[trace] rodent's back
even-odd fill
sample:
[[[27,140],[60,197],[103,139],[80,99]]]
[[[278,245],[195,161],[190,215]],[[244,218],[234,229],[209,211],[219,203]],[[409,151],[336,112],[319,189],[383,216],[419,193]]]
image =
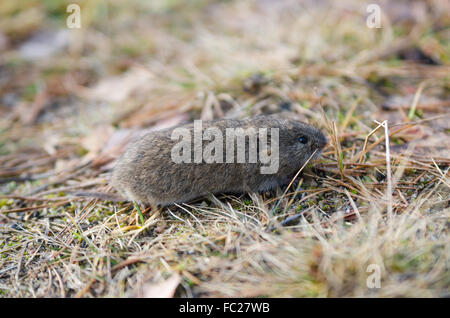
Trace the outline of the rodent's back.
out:
[[[171,139],[172,132],[177,128],[186,128],[193,135],[194,124],[191,124],[150,133],[131,143],[127,150],[117,162],[112,174],[112,183],[123,195],[131,200],[145,203],[165,205],[176,202],[183,202],[212,193],[231,192],[237,193],[266,190],[287,182],[289,177],[299,169],[312,153],[311,149],[301,148],[297,149],[297,134],[302,134],[309,138],[319,140],[318,148],[323,148],[325,137],[316,129],[308,125],[294,121],[271,116],[258,116],[253,118],[241,120],[234,120],[226,119],[202,122],[203,130],[215,126],[223,135],[223,163],[208,163],[204,160],[200,163],[175,163],[172,157],[172,149],[180,141]],[[279,170],[273,174],[261,174],[261,163],[248,163],[248,138],[246,142],[246,163],[237,163],[236,159],[237,153],[236,148],[234,154],[234,163],[226,163],[225,153],[226,147],[226,128],[251,128],[257,129],[262,128],[277,128],[279,132]],[[209,142],[204,140],[202,152]]]

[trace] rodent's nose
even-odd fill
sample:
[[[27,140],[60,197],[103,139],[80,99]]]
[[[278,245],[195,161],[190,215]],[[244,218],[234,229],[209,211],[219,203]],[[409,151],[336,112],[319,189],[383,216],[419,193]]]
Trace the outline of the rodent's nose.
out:
[[[320,141],[320,147],[321,149],[325,147],[327,145],[328,141],[327,137],[323,135]]]
[[[318,150],[319,148],[320,150],[324,148],[328,142],[328,141],[327,137],[322,134],[315,140],[315,143],[314,143]]]

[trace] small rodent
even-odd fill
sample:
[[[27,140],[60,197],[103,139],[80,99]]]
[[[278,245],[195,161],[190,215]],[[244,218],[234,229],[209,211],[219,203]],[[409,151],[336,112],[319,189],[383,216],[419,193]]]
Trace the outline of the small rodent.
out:
[[[113,170],[111,181],[113,186],[128,200],[145,204],[165,206],[174,203],[184,202],[210,194],[225,193],[240,193],[265,191],[288,183],[299,169],[309,160],[317,157],[328,141],[321,131],[307,124],[291,119],[285,119],[275,115],[261,115],[242,120],[224,119],[201,122],[202,128],[196,132],[203,134],[210,128],[206,140],[204,134],[201,148],[194,144],[195,135],[195,123],[149,133],[131,143],[125,152],[118,160]],[[182,138],[170,138],[176,129],[180,132],[188,132],[193,145],[191,149],[194,154],[189,154],[190,163],[174,161],[174,147],[179,146]],[[236,129],[254,129],[245,139],[245,162],[238,161],[239,151],[236,135],[226,140],[227,132]],[[276,173],[262,174],[262,167],[269,167],[268,156],[273,155],[273,150],[279,154],[273,157]],[[259,132],[264,132],[267,128],[267,149],[260,144],[264,141]],[[223,146],[223,153],[218,149],[207,146],[214,141]],[[250,161],[250,149],[258,154],[258,162]],[[222,133],[223,140],[216,136],[212,137],[210,131]],[[278,131],[278,149],[271,146],[276,144],[276,135],[271,129]],[[265,155],[266,163],[260,160],[261,150]],[[223,158],[222,162],[211,162],[212,158]],[[230,150],[228,142],[234,143],[234,149]],[[200,153],[200,163],[195,152]],[[177,155],[186,153],[175,151]],[[229,159],[227,151],[232,151]],[[254,136],[256,143],[250,141]],[[227,164],[227,160],[234,162]]]

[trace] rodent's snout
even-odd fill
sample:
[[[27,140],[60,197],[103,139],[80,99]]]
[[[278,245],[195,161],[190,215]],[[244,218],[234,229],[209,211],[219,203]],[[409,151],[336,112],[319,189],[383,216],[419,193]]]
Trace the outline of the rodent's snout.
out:
[[[323,139],[322,137],[320,145],[321,150],[323,148],[327,145],[328,141],[327,137],[324,135],[322,135]]]
[[[315,145],[317,149],[321,150],[325,147],[328,142],[328,141],[327,137],[320,132],[315,141],[314,145]]]

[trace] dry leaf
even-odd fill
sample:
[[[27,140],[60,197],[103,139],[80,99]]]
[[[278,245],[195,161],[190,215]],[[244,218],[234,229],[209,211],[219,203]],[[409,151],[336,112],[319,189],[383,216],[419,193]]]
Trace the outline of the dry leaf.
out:
[[[170,278],[162,282],[154,284],[150,283],[146,283],[142,288],[141,292],[139,293],[139,297],[144,298],[173,298],[175,291],[181,280],[181,276],[177,274],[173,274]]]
[[[143,87],[149,83],[153,76],[148,71],[138,68],[134,68],[119,76],[110,77],[102,80],[96,85],[88,91],[87,97],[95,100],[99,100],[114,103],[121,102],[125,100],[136,90]]]

